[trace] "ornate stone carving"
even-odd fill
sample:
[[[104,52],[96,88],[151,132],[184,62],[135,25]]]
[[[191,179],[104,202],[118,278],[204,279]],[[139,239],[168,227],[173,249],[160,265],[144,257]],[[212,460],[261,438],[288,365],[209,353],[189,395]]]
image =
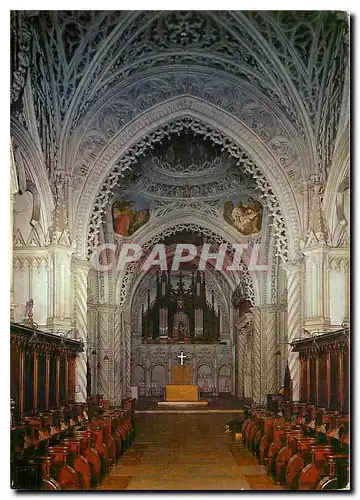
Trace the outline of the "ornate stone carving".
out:
[[[232,156],[237,159],[237,165],[242,167],[245,171],[253,177],[261,194],[262,202],[268,207],[270,212],[274,219],[277,249],[280,255],[284,258],[287,253],[287,243],[284,219],[277,200],[268,182],[264,176],[248,155],[229,139],[223,136],[217,131],[200,122],[193,119],[184,118],[175,122],[167,123],[160,129],[153,132],[141,142],[138,142],[132,150],[128,150],[125,158],[122,158],[121,164],[113,168],[112,172],[106,179],[100,190],[95,202],[88,235],[88,239],[89,251],[97,245],[97,229],[101,222],[101,218],[109,199],[109,194],[118,181],[118,176],[123,174],[125,170],[130,169],[134,158],[144,154],[148,146],[154,141],[159,141],[163,137],[185,130],[191,130],[195,133],[209,137],[217,144],[221,144],[228,152]]]

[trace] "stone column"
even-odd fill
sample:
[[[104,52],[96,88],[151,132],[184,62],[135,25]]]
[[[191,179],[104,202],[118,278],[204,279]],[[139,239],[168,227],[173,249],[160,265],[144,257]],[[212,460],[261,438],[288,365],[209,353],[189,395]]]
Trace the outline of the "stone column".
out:
[[[261,402],[261,397],[263,389],[262,384],[262,349],[261,326],[261,317],[260,308],[257,306],[253,308],[254,323],[253,332],[253,341],[252,364],[252,380],[253,398],[254,402],[259,403]]]
[[[47,328],[55,330],[69,330],[72,325],[71,317],[72,315],[72,298],[71,275],[71,263],[73,247],[59,244],[52,244],[47,247],[49,255],[49,269],[48,308]]]
[[[122,327],[124,343],[124,361],[123,361],[125,369],[125,377],[123,380],[123,392],[124,396],[129,397],[131,396],[131,334],[130,323],[123,318],[123,325]]]
[[[117,347],[117,340],[115,334],[116,312],[116,305],[108,305],[108,317],[109,315],[108,324],[108,363],[109,389],[108,399],[109,399],[111,405],[115,405],[115,377],[116,379],[115,370],[115,361],[118,350]]]
[[[237,332],[236,337],[236,354],[237,372],[236,395],[239,399],[245,397],[245,392],[247,393],[247,398],[249,391],[245,391],[245,370],[247,344],[248,336],[253,334],[253,313],[246,313],[238,321],[235,326]]]
[[[277,382],[278,378],[277,359],[276,353],[278,348],[277,343],[277,307],[274,305],[267,305],[261,309],[261,313],[263,317],[264,333],[264,337],[266,348],[266,393],[273,394],[279,389]]]
[[[10,320],[11,322],[15,321],[15,316],[14,318],[15,313],[14,288],[14,280],[13,257],[13,230],[14,208],[15,198],[13,193],[11,191],[10,196],[10,264]]]
[[[123,394],[123,387],[122,389],[123,377],[122,371],[123,365],[123,360],[121,334],[121,328],[122,318],[123,312],[117,307],[114,312],[115,313],[114,336],[114,376],[113,399],[113,404],[118,406],[121,402]]]
[[[329,249],[328,261],[329,285],[329,314],[332,325],[340,326],[342,323],[349,324],[349,297],[350,293],[349,278],[349,249],[345,247],[333,247]]]
[[[151,378],[151,361],[149,357],[148,357],[146,361],[145,381],[145,392],[146,396],[150,396],[151,392],[150,390]]]
[[[85,402],[87,398],[87,356],[89,352],[88,345],[89,338],[88,337],[87,295],[87,279],[90,266],[88,262],[77,258],[73,258],[73,262],[74,304],[74,325],[77,338],[82,340],[85,344],[85,348],[84,352],[78,354],[76,358],[76,371],[75,382],[76,386],[75,397],[76,402]]]
[[[219,390],[218,381],[219,383],[218,372],[218,368],[217,357],[215,354],[214,359],[214,377],[213,382],[214,390],[213,392],[214,396],[218,396]]]
[[[305,314],[304,327],[312,333],[326,332],[329,328],[330,324],[329,297],[329,271],[328,260],[329,248],[324,242],[313,246],[307,247],[302,250],[305,257],[305,264],[306,268],[305,275]]]
[[[296,338],[300,338],[301,334],[301,292],[302,270],[302,259],[298,259],[290,262],[284,267],[286,271],[287,275],[288,305],[287,315],[288,321],[288,342],[292,342]],[[289,345],[288,352],[288,361],[292,383],[292,400],[299,400],[300,380],[300,365],[298,353],[293,352]]]
[[[98,388],[98,392],[103,395],[105,399],[110,400],[111,404],[114,399],[114,346],[113,341],[115,326],[115,306],[110,304],[102,304],[98,306]]]
[[[196,351],[197,350],[193,349],[192,358],[192,383],[196,385],[197,383],[197,360]]]
[[[14,296],[14,290],[13,281],[14,276],[13,263],[13,235],[14,213],[15,195],[19,190],[16,168],[13,153],[12,147],[10,145],[10,169],[11,173],[10,182],[10,243],[10,304],[10,321],[15,321],[14,314],[15,305]]]
[[[236,355],[237,372],[236,391],[236,398],[244,398],[244,381],[245,373],[244,369],[245,355],[244,357],[245,351],[245,335],[243,329],[240,329],[237,334]]]
[[[348,255],[345,260],[345,312],[344,323],[349,324],[350,318],[350,255]]]
[[[97,367],[98,359],[97,360],[98,342],[97,336],[98,328],[98,312],[97,307],[92,304],[88,304],[87,310],[88,316],[88,342],[87,351],[90,358],[89,360],[91,373],[91,395],[97,394],[97,385],[98,371]]]
[[[170,347],[169,351],[168,364],[167,384],[171,384],[172,373],[172,352]]]
[[[278,388],[282,387],[284,379],[285,371],[288,355],[288,348],[287,341],[288,343],[287,326],[287,304],[282,305],[282,304],[278,306],[277,315],[277,340],[278,348],[277,353],[281,353],[276,357],[278,358],[277,365],[277,386]]]

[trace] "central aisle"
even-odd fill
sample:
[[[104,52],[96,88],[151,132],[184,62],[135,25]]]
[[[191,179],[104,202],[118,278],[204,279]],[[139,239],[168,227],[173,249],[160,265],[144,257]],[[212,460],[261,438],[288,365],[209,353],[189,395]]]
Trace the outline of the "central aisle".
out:
[[[228,434],[224,432],[224,426],[228,421],[239,420],[240,414],[220,413],[160,413],[156,414],[136,414],[137,435],[134,444],[123,456],[117,465],[111,469],[110,475],[99,489],[108,490],[248,490],[255,489],[259,490],[280,489],[266,473],[265,468],[257,463],[256,459]]]

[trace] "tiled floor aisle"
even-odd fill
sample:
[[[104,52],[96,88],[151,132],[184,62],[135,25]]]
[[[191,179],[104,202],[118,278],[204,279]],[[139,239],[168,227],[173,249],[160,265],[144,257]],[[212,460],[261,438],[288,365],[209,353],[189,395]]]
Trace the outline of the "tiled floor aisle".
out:
[[[239,415],[223,414],[198,414],[146,414],[137,415],[137,433],[136,440],[132,446],[123,456],[118,465],[113,467],[109,477],[105,479],[100,489],[105,490],[222,490],[280,489],[266,474],[266,470],[228,434],[224,432],[223,427],[226,422],[238,419]]]

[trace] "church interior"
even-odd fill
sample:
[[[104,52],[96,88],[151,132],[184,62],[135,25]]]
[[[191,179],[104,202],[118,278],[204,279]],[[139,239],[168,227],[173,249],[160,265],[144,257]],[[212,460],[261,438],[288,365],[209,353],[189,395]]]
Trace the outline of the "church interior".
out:
[[[349,16],[341,11],[19,11],[11,12],[11,128],[10,167],[11,261],[10,307],[11,488],[19,490],[222,490],[336,490],[350,488],[350,313]]]

